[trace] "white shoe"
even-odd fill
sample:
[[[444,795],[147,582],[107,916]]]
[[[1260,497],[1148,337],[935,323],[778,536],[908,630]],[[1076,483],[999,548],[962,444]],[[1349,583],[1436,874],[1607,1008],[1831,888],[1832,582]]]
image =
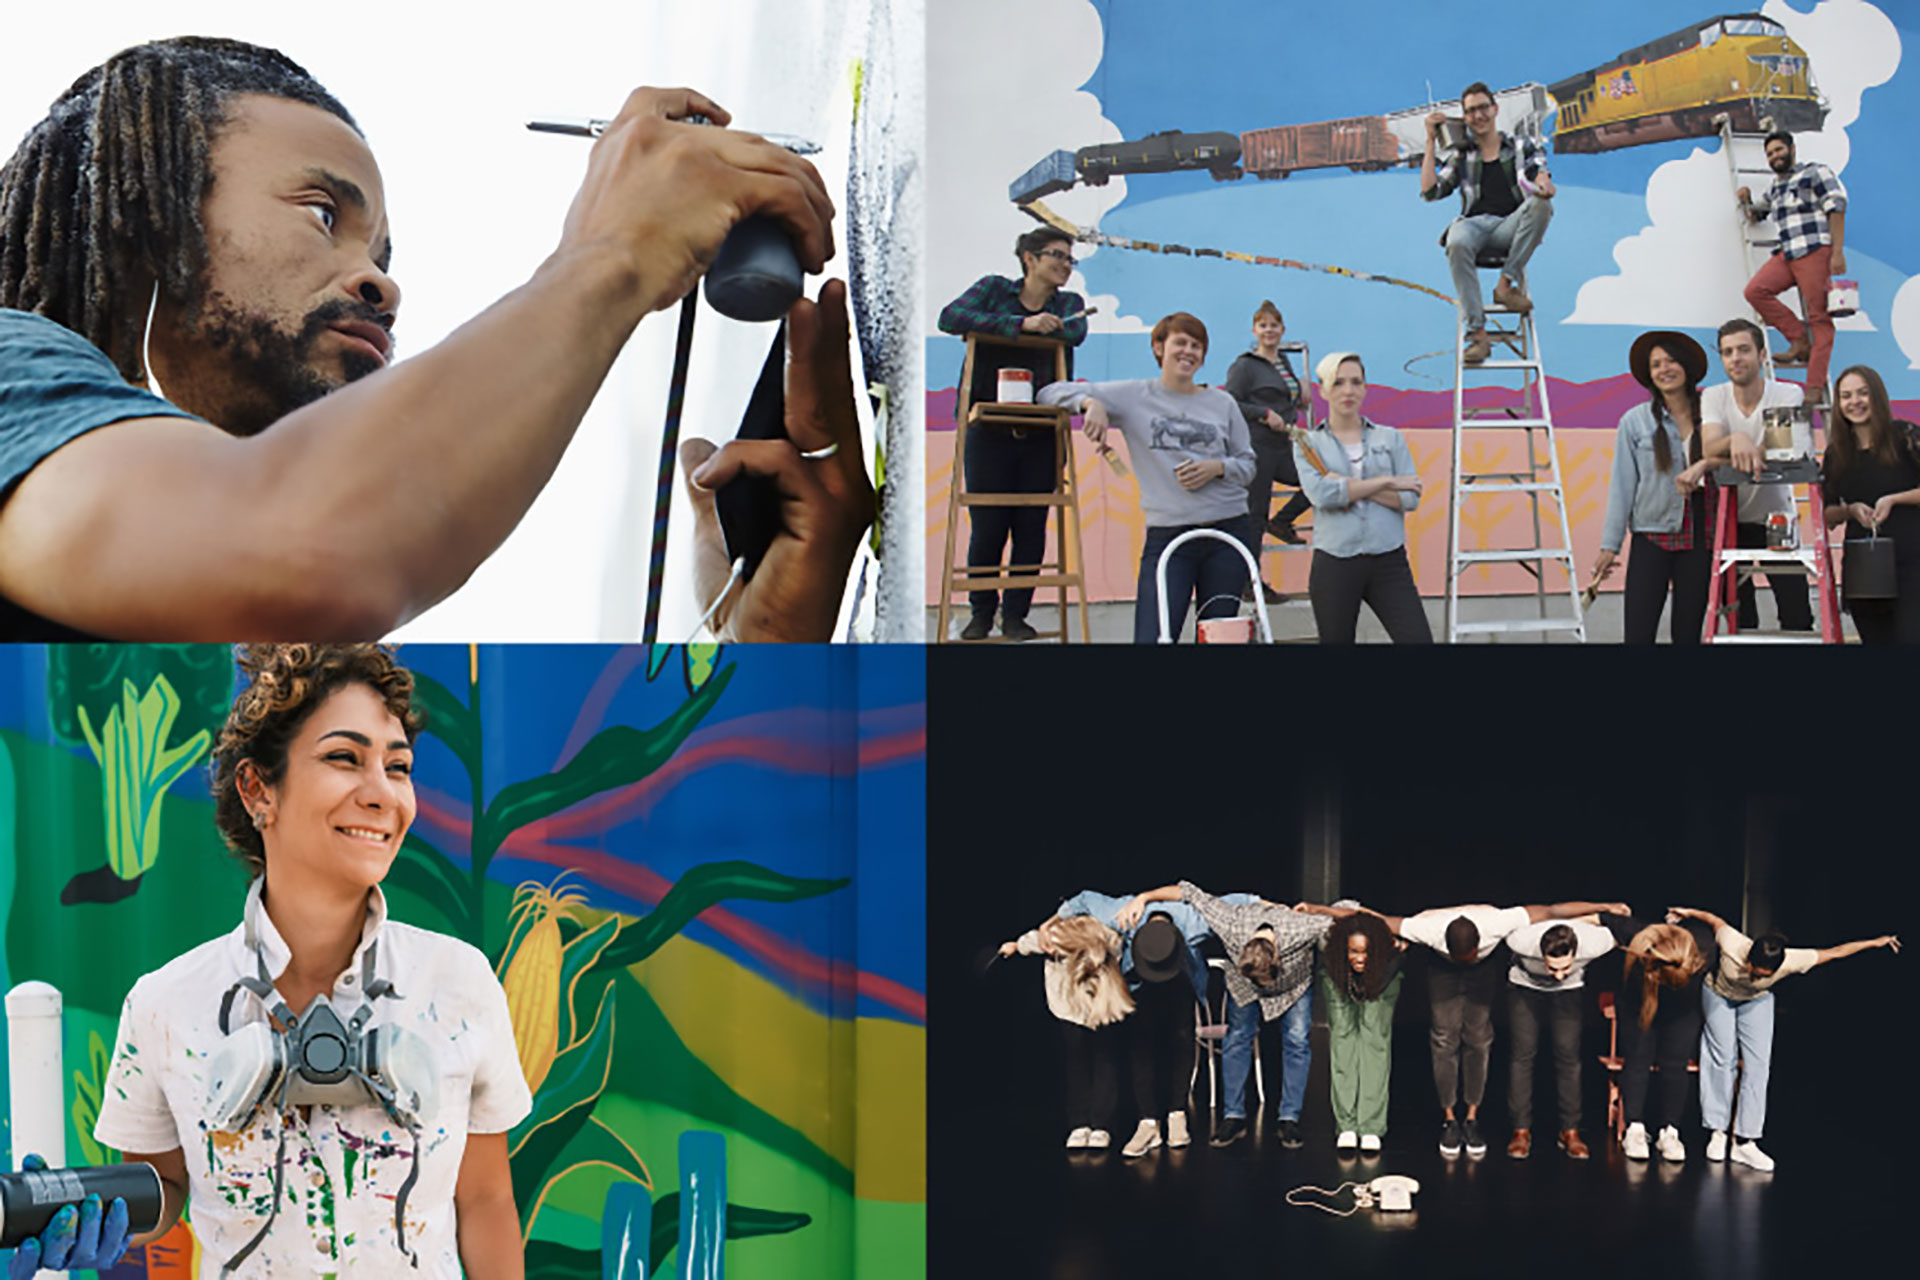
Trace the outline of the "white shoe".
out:
[[[1169,1148],[1182,1148],[1188,1146],[1191,1140],[1188,1129],[1187,1116],[1183,1110],[1168,1114],[1166,1144]]]
[[[1644,1161],[1650,1158],[1648,1135],[1643,1123],[1635,1122],[1629,1125],[1622,1142],[1623,1152],[1626,1157],[1633,1160]]]
[[[1107,1150],[1111,1144],[1111,1138],[1109,1132],[1103,1129],[1090,1129],[1085,1144],[1089,1150]]]
[[[1363,1152],[1369,1154],[1379,1154],[1382,1148],[1381,1138],[1377,1135],[1371,1134],[1361,1135],[1360,1142],[1360,1147]]]
[[[1728,1154],[1728,1142],[1726,1132],[1721,1130],[1712,1130],[1706,1149],[1706,1157],[1713,1161],[1724,1161]]]
[[[1088,1127],[1082,1126],[1071,1131],[1066,1141],[1066,1148],[1070,1150],[1085,1149],[1089,1144],[1089,1140],[1093,1131]]]
[[[1664,1127],[1658,1132],[1657,1143],[1659,1152],[1662,1159],[1669,1162],[1682,1163],[1686,1157],[1685,1148],[1676,1128],[1672,1124]]]
[[[1136,1158],[1162,1145],[1162,1141],[1157,1121],[1152,1118],[1146,1118],[1141,1120],[1134,1134],[1124,1147],[1121,1154],[1128,1158]]]
[[[1341,1131],[1336,1138],[1336,1148],[1343,1152],[1350,1152],[1354,1150],[1359,1142],[1355,1131]]]
[[[1728,1157],[1734,1162],[1743,1164],[1762,1172],[1772,1172],[1775,1166],[1774,1160],[1758,1148],[1757,1140],[1743,1140],[1734,1142]]]

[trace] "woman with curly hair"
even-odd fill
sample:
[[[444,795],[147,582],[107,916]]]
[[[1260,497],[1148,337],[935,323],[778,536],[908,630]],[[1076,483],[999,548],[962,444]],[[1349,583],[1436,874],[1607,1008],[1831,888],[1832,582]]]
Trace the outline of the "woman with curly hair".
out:
[[[239,926],[139,979],[126,1000],[95,1139],[157,1169],[166,1194],[160,1223],[144,1240],[164,1234],[188,1204],[206,1275],[335,1272],[521,1278],[525,1272],[505,1135],[531,1111],[503,991],[483,954],[463,942],[390,920],[380,886],[416,814],[411,768],[420,719],[412,704],[413,679],[381,645],[244,645],[236,653],[247,679],[218,738],[211,765],[217,827],[253,879]]]
[[[1714,946],[1710,931],[1690,922],[1644,924],[1625,915],[1605,915],[1601,918],[1625,952],[1623,976],[1615,1011],[1616,1023],[1624,1050],[1620,1087],[1626,1129],[1622,1141],[1623,1155],[1632,1160],[1648,1160],[1655,1145],[1664,1161],[1679,1163],[1686,1159],[1681,1129],[1690,1088],[1688,1062],[1699,1046],[1702,1021],[1701,986]],[[1647,1120],[1647,1099],[1655,1065],[1660,1071],[1660,1125],[1651,1145]]]
[[[1110,1145],[1112,1116],[1117,1103],[1117,1080],[1111,1035],[1095,1037],[1098,1030],[1119,1023],[1134,1010],[1134,1001],[1120,970],[1126,943],[1119,933],[1090,915],[1053,919],[1001,946],[1000,955],[1045,955],[1044,982],[1048,1007],[1059,1023],[1066,1068],[1066,1090],[1070,1131],[1066,1143],[1067,1149],[1105,1149]]]
[[[1382,917],[1363,910],[1337,919],[1325,938],[1321,979],[1322,1000],[1329,1029],[1330,1092],[1337,1132],[1336,1149],[1351,1154],[1356,1147],[1369,1154],[1379,1153],[1387,1125],[1393,1012],[1401,988],[1400,953],[1406,945],[1395,938]]]

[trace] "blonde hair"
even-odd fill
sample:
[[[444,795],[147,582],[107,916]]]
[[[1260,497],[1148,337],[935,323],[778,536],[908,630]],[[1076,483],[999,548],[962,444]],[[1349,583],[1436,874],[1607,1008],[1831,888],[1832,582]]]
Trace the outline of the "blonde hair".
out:
[[[1705,961],[1689,931],[1677,924],[1657,923],[1645,927],[1635,934],[1627,946],[1623,980],[1631,983],[1636,965],[1640,968],[1642,985],[1638,1025],[1644,1030],[1656,1015],[1661,987],[1683,988],[1704,967]]]
[[[1053,925],[1053,939],[1065,956],[1049,962],[1066,965],[1066,996],[1087,1027],[1096,1028],[1120,1022],[1134,1010],[1134,1002],[1119,969],[1124,944],[1119,934],[1091,916],[1078,916],[1060,920]]]
[[[1343,363],[1351,361],[1359,366],[1363,382],[1366,375],[1363,361],[1358,353],[1349,351],[1333,351],[1322,357],[1315,367],[1316,377],[1324,393],[1329,389]]]

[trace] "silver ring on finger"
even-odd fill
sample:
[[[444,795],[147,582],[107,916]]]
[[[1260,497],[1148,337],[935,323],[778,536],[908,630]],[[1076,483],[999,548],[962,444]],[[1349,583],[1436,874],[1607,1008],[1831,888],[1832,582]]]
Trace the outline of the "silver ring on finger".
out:
[[[800,457],[809,461],[822,461],[832,458],[838,453],[840,446],[839,442],[835,441],[819,449],[800,452]]]

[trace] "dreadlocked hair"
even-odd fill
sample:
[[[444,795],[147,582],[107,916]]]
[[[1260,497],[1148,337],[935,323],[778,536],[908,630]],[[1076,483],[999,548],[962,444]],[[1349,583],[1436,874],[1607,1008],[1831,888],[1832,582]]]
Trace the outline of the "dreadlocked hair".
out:
[[[1633,935],[1627,946],[1622,984],[1631,985],[1637,968],[1642,985],[1639,1004],[1638,1023],[1644,1031],[1656,1016],[1662,986],[1681,990],[1704,966],[1705,962],[1690,931],[1678,925],[1657,922],[1643,928]]]
[[[191,310],[199,304],[198,285],[208,257],[201,204],[211,186],[210,149],[236,95],[261,94],[318,106],[360,132],[349,112],[300,66],[275,50],[225,38],[181,37],[128,48],[84,74],[56,100],[0,171],[0,306],[37,313],[72,330],[106,353],[129,383],[147,383],[143,352],[146,292],[149,282]]]

